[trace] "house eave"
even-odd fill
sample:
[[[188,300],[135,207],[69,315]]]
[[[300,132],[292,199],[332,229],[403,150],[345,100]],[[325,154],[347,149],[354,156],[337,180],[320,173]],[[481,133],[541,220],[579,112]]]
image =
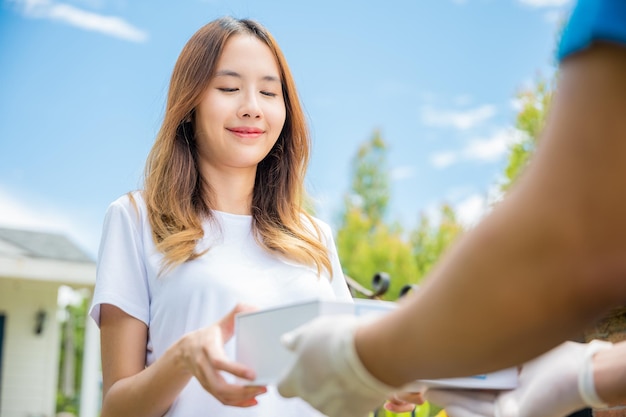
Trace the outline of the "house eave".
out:
[[[4,257],[0,256],[0,278],[8,278],[50,282],[72,285],[91,286],[95,285],[96,268],[95,263],[81,262],[74,262],[42,258],[22,257]]]

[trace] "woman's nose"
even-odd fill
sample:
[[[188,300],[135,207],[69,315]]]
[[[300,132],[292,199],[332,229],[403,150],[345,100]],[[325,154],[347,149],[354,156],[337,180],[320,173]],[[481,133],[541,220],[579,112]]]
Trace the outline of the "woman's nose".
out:
[[[257,118],[261,117],[262,113],[257,97],[252,93],[248,94],[245,94],[242,100],[239,110],[239,117]]]

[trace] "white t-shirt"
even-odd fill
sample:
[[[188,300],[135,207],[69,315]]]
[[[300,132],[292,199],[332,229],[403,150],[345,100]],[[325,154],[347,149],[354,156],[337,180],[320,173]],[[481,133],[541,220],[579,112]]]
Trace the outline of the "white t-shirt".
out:
[[[217,222],[208,221],[203,225],[204,237],[196,246],[199,251],[210,248],[203,256],[159,275],[163,255],[155,249],[145,204],[140,192],[134,192],[136,208],[126,195],[113,202],[106,212],[98,258],[96,286],[90,314],[99,325],[101,303],[112,304],[148,325],[147,365],[151,364],[164,353],[166,349],[186,333],[212,324],[224,316],[239,302],[264,308],[313,298],[351,300],[329,226],[317,219],[332,263],[333,277],[324,273],[319,277],[315,269],[268,253],[258,245],[251,233],[252,216],[213,212]],[[295,416],[321,416],[318,412],[299,399],[283,399],[273,387],[268,387],[268,392],[258,397],[259,405],[248,408],[225,406],[203,389],[193,377],[165,416],[172,417],[216,416],[223,417],[250,416],[258,417]],[[234,340],[230,340],[225,346],[227,357],[234,359]],[[234,383],[234,376],[225,374],[227,378]]]

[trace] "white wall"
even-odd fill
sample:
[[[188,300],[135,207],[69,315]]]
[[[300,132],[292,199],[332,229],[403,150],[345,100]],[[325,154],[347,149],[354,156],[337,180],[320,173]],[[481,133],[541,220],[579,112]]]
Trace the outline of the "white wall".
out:
[[[0,312],[5,315],[5,326],[0,399],[0,417],[54,417],[59,357],[59,328],[56,317],[58,284],[14,279],[0,279]],[[42,335],[34,334],[36,312],[40,309],[44,309],[48,315]]]

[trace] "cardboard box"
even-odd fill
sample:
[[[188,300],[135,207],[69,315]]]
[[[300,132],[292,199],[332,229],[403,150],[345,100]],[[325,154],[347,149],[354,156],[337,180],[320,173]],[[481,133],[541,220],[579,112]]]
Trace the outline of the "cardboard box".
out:
[[[236,315],[236,361],[248,366],[256,371],[258,378],[251,384],[266,385],[276,384],[281,376],[291,365],[296,356],[281,345],[280,339],[282,335],[320,316],[342,314],[351,314],[359,316],[384,314],[395,308],[395,303],[375,300],[355,299],[354,303],[345,301],[313,300],[289,304],[267,309]],[[510,389],[517,386],[517,368],[510,368],[497,372],[463,378],[457,378],[417,381],[410,385],[410,389],[421,390],[427,387],[439,387],[477,389]]]

